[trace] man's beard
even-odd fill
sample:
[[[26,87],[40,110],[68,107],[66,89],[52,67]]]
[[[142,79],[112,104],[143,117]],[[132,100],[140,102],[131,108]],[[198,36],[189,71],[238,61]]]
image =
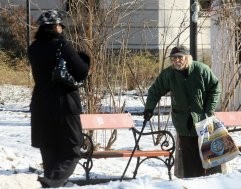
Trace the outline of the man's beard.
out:
[[[185,65],[177,65],[175,64],[174,66],[174,63],[172,67],[175,69],[180,71],[186,69],[187,67],[187,63],[183,64]]]

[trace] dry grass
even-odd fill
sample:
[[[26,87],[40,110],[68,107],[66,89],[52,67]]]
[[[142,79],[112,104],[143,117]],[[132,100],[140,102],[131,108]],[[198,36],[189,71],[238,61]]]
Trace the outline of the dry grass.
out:
[[[29,75],[29,71],[27,70],[18,70],[12,69],[4,65],[0,64],[0,82],[1,86],[3,84],[23,85],[30,86],[32,85],[32,82],[30,82]]]
[[[21,58],[15,58],[11,57],[11,54],[1,51],[0,52],[0,84],[7,84],[20,85],[31,86],[33,85],[33,81],[30,78],[30,68],[27,63],[27,59],[25,58],[19,59]]]

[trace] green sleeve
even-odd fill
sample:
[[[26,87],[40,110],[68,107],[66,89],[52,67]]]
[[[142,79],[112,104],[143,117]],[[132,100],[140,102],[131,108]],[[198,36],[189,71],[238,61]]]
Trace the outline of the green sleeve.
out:
[[[164,69],[156,79],[155,81],[149,89],[148,92],[148,94],[145,106],[145,110],[149,110],[154,111],[156,105],[162,96],[163,96],[168,92],[169,92],[169,77],[165,70]]]
[[[205,76],[204,77],[206,78],[204,82],[205,82],[206,93],[207,93],[205,101],[205,105],[204,109],[206,114],[209,115],[213,115],[215,111],[220,96],[221,90],[219,82],[217,78],[214,74],[211,69],[207,69],[205,72]]]

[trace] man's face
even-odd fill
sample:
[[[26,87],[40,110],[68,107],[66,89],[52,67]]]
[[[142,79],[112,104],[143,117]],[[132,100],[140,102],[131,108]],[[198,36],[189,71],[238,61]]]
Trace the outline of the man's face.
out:
[[[171,62],[174,69],[180,70],[184,70],[187,66],[186,67],[187,61],[187,60],[186,56],[173,56],[171,57],[170,58]]]

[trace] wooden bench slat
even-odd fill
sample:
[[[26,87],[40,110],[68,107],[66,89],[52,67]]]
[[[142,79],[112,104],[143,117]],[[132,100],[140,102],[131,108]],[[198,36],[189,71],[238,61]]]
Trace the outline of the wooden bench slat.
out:
[[[133,128],[134,126],[134,122],[131,116],[131,114],[127,113],[117,113],[115,114],[81,114],[80,117],[81,123],[83,130],[91,130],[110,129]]]
[[[114,151],[94,151],[92,157],[97,159],[102,158],[109,158],[126,157],[130,157],[132,153],[132,151],[130,150],[116,150]],[[146,151],[136,150],[133,156],[134,157],[153,157],[162,156],[166,157],[170,155],[171,154],[167,151],[159,150],[150,150]]]
[[[233,111],[229,112],[215,112],[215,115],[223,122],[226,127],[228,127],[241,126],[241,111]]]

